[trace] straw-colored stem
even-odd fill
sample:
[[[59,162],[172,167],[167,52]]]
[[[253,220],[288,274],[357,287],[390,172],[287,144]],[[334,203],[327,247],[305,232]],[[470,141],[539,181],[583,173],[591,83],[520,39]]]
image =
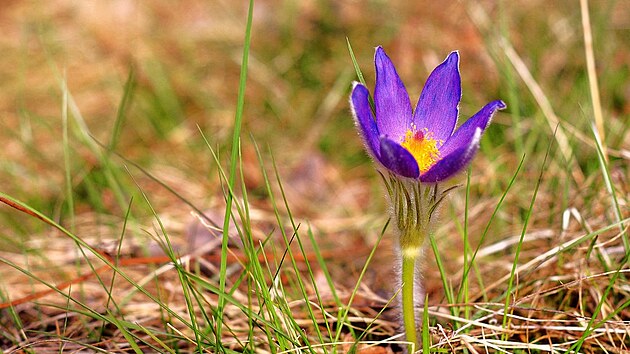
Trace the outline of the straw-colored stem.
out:
[[[580,0],[584,38],[586,60],[587,66],[587,71],[591,96],[593,107],[594,118],[597,129],[596,133],[602,142],[601,147],[604,159],[608,161],[607,147],[605,143],[606,139],[605,134],[604,120],[602,110],[596,70],[593,46],[593,42],[588,4],[588,0]]]

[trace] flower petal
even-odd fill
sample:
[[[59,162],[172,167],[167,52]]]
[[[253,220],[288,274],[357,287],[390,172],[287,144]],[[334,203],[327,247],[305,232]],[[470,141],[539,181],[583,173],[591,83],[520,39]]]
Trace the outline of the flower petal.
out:
[[[411,153],[394,141],[384,136],[380,136],[380,157],[379,161],[388,169],[395,173],[404,177],[413,178],[418,178],[419,174],[419,168],[415,159]]]
[[[379,135],[375,120],[369,102],[369,92],[367,88],[358,82],[354,82],[350,102],[351,110],[357,127],[364,141],[366,148],[372,157],[378,159],[380,150]]]
[[[495,112],[506,108],[505,102],[498,100],[489,103],[457,129],[455,133],[448,139],[440,149],[441,156],[445,156],[458,149],[467,145],[471,139],[472,135],[474,135],[477,128],[480,128],[483,134],[486,128],[489,124]]]
[[[466,141],[466,144],[461,144],[460,147],[445,156],[424,174],[420,175],[421,182],[432,183],[443,181],[453,176],[467,166],[473,158],[479,147],[479,143],[482,133],[481,128],[476,128],[474,132],[470,137],[470,140]]]
[[[413,117],[413,121],[419,129],[427,128],[429,132],[432,132],[435,139],[445,141],[450,137],[456,125],[458,114],[458,105],[461,98],[461,80],[459,72],[459,53],[454,51],[438,66],[432,72],[426,82],[418,101]]]
[[[401,140],[404,135],[409,128],[412,116],[412,110],[411,105],[407,91],[393,64],[380,45],[376,50],[375,57],[376,81],[374,95],[377,124],[379,132],[396,141]]]

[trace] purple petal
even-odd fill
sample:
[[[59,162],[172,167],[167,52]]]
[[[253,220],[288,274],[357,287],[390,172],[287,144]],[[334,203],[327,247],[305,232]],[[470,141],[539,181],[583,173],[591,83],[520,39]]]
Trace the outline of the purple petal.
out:
[[[379,161],[388,169],[395,173],[404,177],[413,178],[418,178],[419,174],[419,168],[417,162],[411,153],[397,143],[384,136],[380,136],[380,157]]]
[[[413,121],[419,129],[427,128],[429,132],[432,132],[435,139],[445,141],[450,137],[456,125],[458,114],[458,105],[461,98],[461,80],[459,72],[459,53],[454,51],[438,66],[432,72],[426,82],[421,94],[413,117]]]
[[[376,50],[375,56],[376,80],[374,96],[378,130],[382,134],[388,135],[388,137],[397,141],[402,139],[410,125],[412,115],[412,111],[408,93],[393,64],[380,45]]]
[[[505,102],[498,100],[489,103],[457,129],[455,133],[448,139],[440,149],[441,156],[449,155],[453,151],[468,145],[475,133],[476,129],[480,127],[482,135],[489,124],[495,112],[502,109],[506,108]]]
[[[420,176],[420,181],[427,183],[434,183],[446,180],[465,168],[470,162],[479,148],[479,142],[482,132],[481,128],[476,128],[475,132],[465,144],[461,144],[459,148],[453,151],[449,154],[445,156],[425,173]]]
[[[375,120],[369,102],[369,92],[367,88],[360,83],[354,82],[350,100],[352,113],[355,120],[355,123],[363,139],[369,154],[374,158],[378,159],[380,150],[379,135]]]

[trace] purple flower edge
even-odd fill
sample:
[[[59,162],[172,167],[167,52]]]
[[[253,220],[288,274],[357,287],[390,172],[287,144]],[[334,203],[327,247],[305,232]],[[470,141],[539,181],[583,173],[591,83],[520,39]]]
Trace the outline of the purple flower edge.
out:
[[[362,84],[354,82],[350,99],[351,107],[355,122],[369,154],[374,160],[387,169],[400,176],[419,180],[426,183],[436,183],[450,178],[468,165],[478,150],[480,139],[496,111],[506,108],[506,104],[499,100],[490,102],[454,131],[457,119],[459,101],[461,97],[461,83],[459,75],[459,53],[454,51],[431,73],[424,88],[413,116],[407,108],[409,100],[407,92],[391,61],[382,48],[377,46],[375,57],[377,76],[375,91],[376,119],[369,102],[369,90]],[[400,145],[406,132],[414,125],[420,129],[425,128],[433,133],[434,139],[446,141],[439,146],[440,159],[428,170],[423,173],[419,171],[417,162],[412,154]],[[440,103],[442,110],[436,109],[437,114],[427,115],[418,110],[429,111],[432,105]],[[444,81],[447,88],[440,93],[438,88]],[[445,119],[434,124],[441,117]]]

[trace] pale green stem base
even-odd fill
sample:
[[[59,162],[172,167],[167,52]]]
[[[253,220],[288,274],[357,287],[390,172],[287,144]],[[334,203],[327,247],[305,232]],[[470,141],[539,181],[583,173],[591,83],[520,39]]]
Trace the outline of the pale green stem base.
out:
[[[406,339],[409,342],[413,343],[411,352],[418,348],[417,333],[415,310],[414,293],[415,271],[416,258],[418,257],[412,254],[419,254],[420,249],[402,249],[402,313]]]
[[[400,240],[400,245],[402,261],[402,270],[401,274],[402,286],[402,315],[406,338],[407,341],[413,343],[412,348],[420,348],[420,343],[418,341],[418,323],[416,320],[416,303],[414,299],[416,272],[416,264],[418,259],[422,252],[422,247],[426,234],[424,228],[418,228],[409,230],[401,230]],[[413,349],[409,351],[413,353]]]

